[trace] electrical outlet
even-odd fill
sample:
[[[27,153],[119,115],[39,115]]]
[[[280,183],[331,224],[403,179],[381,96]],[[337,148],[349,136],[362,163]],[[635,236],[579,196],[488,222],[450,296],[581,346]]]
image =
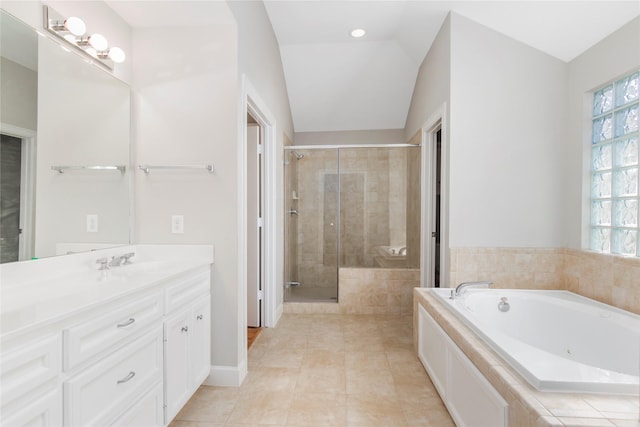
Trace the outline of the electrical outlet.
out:
[[[89,232],[93,233],[98,232],[98,215],[96,214],[88,214],[86,217],[86,231]]]
[[[180,215],[173,215],[171,218],[171,232],[175,234],[183,234],[184,232],[184,216]]]

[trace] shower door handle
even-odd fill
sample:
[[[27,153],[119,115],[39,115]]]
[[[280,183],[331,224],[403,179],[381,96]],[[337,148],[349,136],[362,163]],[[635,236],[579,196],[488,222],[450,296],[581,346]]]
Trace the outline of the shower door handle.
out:
[[[297,209],[291,209],[287,212],[291,215],[296,215],[297,217],[298,213]]]

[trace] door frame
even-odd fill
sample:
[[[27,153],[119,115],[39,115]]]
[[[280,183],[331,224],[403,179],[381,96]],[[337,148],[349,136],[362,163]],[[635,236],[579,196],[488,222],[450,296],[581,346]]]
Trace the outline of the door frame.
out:
[[[36,132],[30,129],[23,128],[4,123],[0,123],[0,133],[21,139],[21,179],[20,202],[20,227],[23,231],[19,236],[19,261],[31,259],[34,255],[35,237],[35,205],[36,171]]]
[[[438,107],[421,128],[421,212],[421,238],[420,277],[421,287],[433,287],[432,279],[435,266],[431,255],[434,249],[434,243],[432,239],[432,234],[435,222],[433,196],[435,169],[433,165],[434,146],[436,142],[436,131],[441,130],[441,195],[440,218],[440,287],[449,287],[449,229],[448,225],[449,209],[449,148],[447,116],[447,106],[446,102]]]
[[[246,373],[247,343],[247,241],[246,229],[247,217],[246,195],[247,173],[247,151],[246,147],[247,129],[247,114],[251,115],[259,124],[262,132],[264,176],[263,230],[264,268],[263,297],[264,321],[264,327],[274,327],[277,321],[276,280],[277,245],[276,232],[277,197],[276,174],[277,157],[276,142],[276,119],[247,77],[244,73],[241,77],[241,96],[239,112],[240,130],[238,148],[238,169],[239,173],[238,194],[239,229],[238,236],[238,277],[240,285],[238,291],[238,338],[237,342],[239,359],[241,365],[240,382]]]

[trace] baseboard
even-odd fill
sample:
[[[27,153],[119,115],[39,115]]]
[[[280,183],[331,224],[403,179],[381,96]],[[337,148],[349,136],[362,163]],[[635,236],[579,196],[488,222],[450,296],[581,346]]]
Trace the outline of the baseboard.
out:
[[[218,366],[214,365],[210,367],[210,373],[203,384],[210,386],[224,386],[237,387],[241,385],[247,374],[247,364],[245,359],[239,366]]]

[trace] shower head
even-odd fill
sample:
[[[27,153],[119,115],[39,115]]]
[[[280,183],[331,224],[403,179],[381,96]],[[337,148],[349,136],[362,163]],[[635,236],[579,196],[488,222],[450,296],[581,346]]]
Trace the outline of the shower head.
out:
[[[299,160],[303,158],[304,156],[304,154],[299,153],[296,151],[292,151],[289,153],[297,159],[295,160]]]

